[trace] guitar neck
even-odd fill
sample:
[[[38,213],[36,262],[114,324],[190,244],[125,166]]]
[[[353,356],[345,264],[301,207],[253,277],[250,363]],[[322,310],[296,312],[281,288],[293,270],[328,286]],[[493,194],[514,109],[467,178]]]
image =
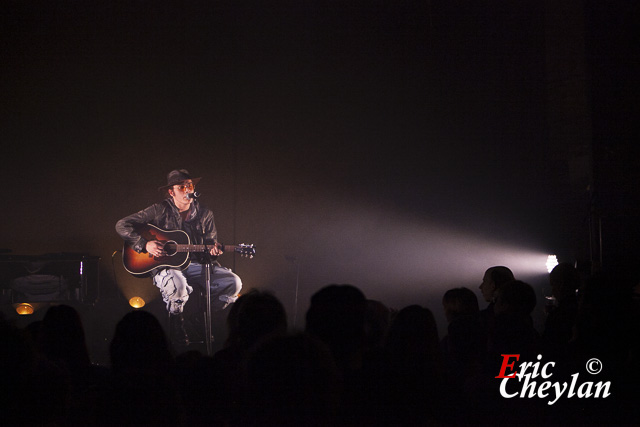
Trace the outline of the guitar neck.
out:
[[[214,247],[212,245],[184,244],[176,244],[176,252],[207,252]],[[224,244],[222,247],[223,252],[230,251],[235,251],[240,246],[234,245],[228,245]]]

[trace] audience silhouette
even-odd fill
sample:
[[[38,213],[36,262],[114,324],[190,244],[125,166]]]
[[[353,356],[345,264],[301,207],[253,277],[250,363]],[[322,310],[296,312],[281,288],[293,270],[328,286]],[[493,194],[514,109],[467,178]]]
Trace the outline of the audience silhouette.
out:
[[[444,373],[452,390],[452,393],[462,400],[463,395],[462,391],[465,381],[479,374],[485,360],[487,341],[487,334],[485,326],[480,317],[478,301],[477,297],[470,289],[462,287],[447,290],[443,295],[442,304],[448,324],[447,329],[447,335],[441,340],[441,346],[444,362]]]
[[[227,319],[228,337],[224,347],[214,355],[213,360],[217,394],[206,401],[201,401],[201,406],[215,409],[216,414],[211,414],[208,418],[214,417],[232,422],[232,416],[242,407],[247,407],[244,403],[245,385],[244,368],[250,353],[263,342],[269,339],[286,335],[288,325],[285,309],[279,300],[271,293],[253,289],[243,295],[232,305]],[[207,384],[202,384],[205,389]]]
[[[329,348],[316,338],[306,333],[300,333],[290,336],[277,336],[254,349],[247,360],[246,371],[244,416],[239,420],[241,425],[262,426],[266,425],[283,426],[335,426],[338,420],[341,386],[339,372]]]
[[[381,384],[387,389],[383,399],[378,406],[378,418],[394,425],[412,425],[441,422],[440,415],[443,393],[443,369],[436,323],[432,312],[427,308],[417,305],[410,305],[400,310],[391,323],[385,347],[385,358],[381,367]]]
[[[582,286],[582,279],[577,269],[569,263],[560,263],[550,272],[549,281],[552,291],[553,305],[547,306],[546,310],[548,314],[546,319],[542,336],[545,354],[557,360],[566,360],[569,344],[574,335],[574,330],[578,312],[578,291]]]
[[[175,379],[175,362],[169,346],[167,338],[158,320],[151,313],[141,310],[128,312],[118,323],[110,345],[110,375],[107,381],[93,393],[89,394],[82,411],[75,420],[77,424],[107,426],[117,425],[124,426],[143,426],[178,425],[184,421],[184,410]]]
[[[483,275],[483,279],[479,288],[485,301],[489,303],[487,307],[480,311],[480,317],[484,325],[487,337],[489,343],[493,340],[495,324],[495,313],[494,308],[498,290],[505,284],[516,279],[513,273],[507,266],[494,266],[487,269]]]
[[[447,324],[446,335],[439,341],[437,323],[430,309],[415,303],[395,311],[380,301],[367,299],[362,290],[352,284],[329,284],[312,295],[303,332],[289,332],[285,310],[276,295],[256,289],[242,295],[232,307],[227,317],[228,337],[223,348],[210,357],[193,350],[174,355],[158,319],[145,310],[130,311],[119,320],[110,343],[110,367],[92,364],[80,315],[69,305],[51,306],[43,319],[20,329],[5,318],[0,318],[2,389],[9,391],[2,400],[4,425],[83,425],[166,426],[219,425],[229,426],[440,425],[488,424],[622,424],[638,421],[637,395],[640,322],[637,279],[598,271],[584,281],[571,264],[560,264],[548,275],[556,304],[547,314],[542,335],[536,330],[531,316],[538,299],[532,285],[516,279],[510,269],[504,266],[487,268],[481,290],[490,307],[481,311],[474,291],[464,287],[448,289],[441,298]],[[519,355],[519,362],[554,361],[552,381],[567,382],[578,371],[582,377],[586,361],[598,357],[604,369],[598,380],[611,381],[612,395],[606,399],[563,398],[551,407],[547,398],[505,398],[500,390],[503,379],[497,378],[506,355]],[[509,394],[520,385],[517,378],[505,383]]]

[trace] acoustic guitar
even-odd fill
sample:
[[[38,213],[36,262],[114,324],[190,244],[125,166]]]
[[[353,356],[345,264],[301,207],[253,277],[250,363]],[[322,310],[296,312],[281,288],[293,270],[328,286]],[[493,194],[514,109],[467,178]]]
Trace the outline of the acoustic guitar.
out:
[[[146,252],[138,253],[129,245],[125,242],[122,253],[124,269],[135,276],[147,276],[154,268],[178,268],[183,269],[187,268],[190,262],[189,253],[194,252],[207,252],[211,249],[212,245],[203,245],[191,244],[188,234],[182,230],[164,230],[151,224],[140,226],[137,230],[146,241],[156,240],[162,243],[166,255],[157,258]],[[256,252],[255,246],[251,244],[223,245],[219,244],[223,252],[232,251],[252,259]]]

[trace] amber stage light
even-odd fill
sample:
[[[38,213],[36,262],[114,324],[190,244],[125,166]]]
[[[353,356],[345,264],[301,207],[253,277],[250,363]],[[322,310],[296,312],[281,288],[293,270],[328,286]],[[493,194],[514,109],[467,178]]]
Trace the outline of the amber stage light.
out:
[[[140,308],[142,308],[145,304],[145,302],[143,298],[136,296],[137,297],[132,297],[129,301],[130,306],[137,309]]]
[[[31,304],[27,303],[21,303],[16,306],[16,312],[20,315],[30,315],[34,313],[34,308]]]

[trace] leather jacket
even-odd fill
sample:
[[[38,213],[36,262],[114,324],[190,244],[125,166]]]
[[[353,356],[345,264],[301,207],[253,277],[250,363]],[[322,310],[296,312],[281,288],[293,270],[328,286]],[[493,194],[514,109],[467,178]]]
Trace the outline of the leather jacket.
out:
[[[200,204],[197,200],[193,200],[189,213],[189,217],[183,221],[178,209],[170,197],[138,212],[121,219],[117,222],[115,228],[118,234],[138,253],[145,252],[147,241],[136,230],[137,225],[149,223],[165,230],[183,230],[188,234],[192,244],[203,244],[212,245],[217,242],[217,232],[212,211]],[[200,254],[191,253],[190,257],[192,261],[202,262]]]

